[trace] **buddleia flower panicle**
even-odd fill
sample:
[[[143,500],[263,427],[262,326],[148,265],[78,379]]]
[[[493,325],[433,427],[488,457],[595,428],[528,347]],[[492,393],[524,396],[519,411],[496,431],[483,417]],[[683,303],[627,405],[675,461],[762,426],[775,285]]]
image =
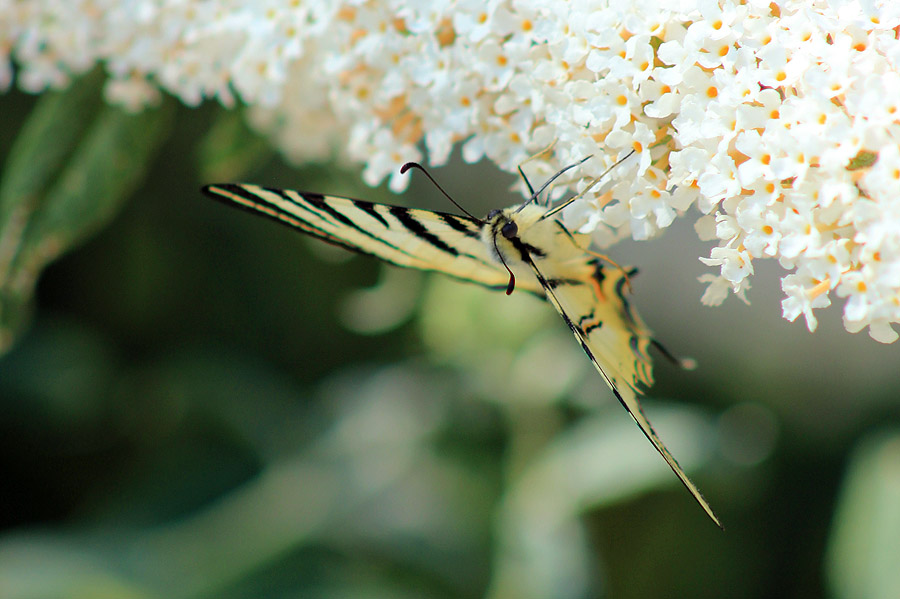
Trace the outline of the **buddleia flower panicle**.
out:
[[[651,239],[694,206],[702,213],[695,227],[713,246],[703,262],[711,267],[702,302],[716,305],[733,293],[745,299],[757,259],[776,259],[784,267],[782,311],[789,321],[802,315],[811,331],[816,328],[815,310],[842,298],[847,331],[867,330],[875,340],[890,344],[899,337],[890,325],[900,320],[900,2],[761,1],[633,2],[500,0],[376,1],[237,0],[201,1],[35,0],[7,3],[0,16],[0,85],[35,92],[60,87],[100,62],[107,72],[106,99],[134,111],[158,100],[162,90],[193,106],[211,98],[225,105],[247,104],[252,122],[297,163],[334,157],[364,165],[364,179],[371,185],[389,178],[390,188],[401,191],[408,182],[398,167],[410,160],[442,165],[457,144],[468,162],[485,157],[511,173],[525,158],[552,144],[552,150],[526,166],[537,179],[591,154],[595,157],[562,179],[554,191],[580,190],[628,151],[636,154],[613,172],[613,179],[567,209],[566,220],[604,246],[624,237]]]

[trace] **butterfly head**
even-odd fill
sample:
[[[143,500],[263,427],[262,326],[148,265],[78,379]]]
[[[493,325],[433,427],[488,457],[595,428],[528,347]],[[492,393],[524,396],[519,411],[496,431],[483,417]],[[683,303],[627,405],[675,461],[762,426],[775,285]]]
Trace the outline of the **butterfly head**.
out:
[[[512,208],[491,211],[488,215],[483,230],[482,239],[491,250],[496,260],[503,264],[510,276],[507,294],[511,294],[515,286],[515,277],[512,271],[523,267],[527,273],[533,266],[532,260],[546,257],[546,245],[539,242],[534,244],[533,240],[541,240],[543,236],[541,230],[548,227],[538,221],[546,209],[532,205],[523,210]]]
[[[521,244],[519,237],[519,227],[515,219],[515,213],[508,209],[506,210],[492,210],[487,216],[485,226],[483,230],[483,239],[493,251],[494,256],[502,264],[509,274],[509,281],[505,293],[509,295],[514,291],[516,278],[507,261],[513,258],[517,263],[522,257],[515,258],[517,246]]]

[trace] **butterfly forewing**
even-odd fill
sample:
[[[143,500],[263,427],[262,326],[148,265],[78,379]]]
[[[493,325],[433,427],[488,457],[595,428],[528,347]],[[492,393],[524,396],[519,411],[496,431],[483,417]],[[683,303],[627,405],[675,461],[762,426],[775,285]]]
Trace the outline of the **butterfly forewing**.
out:
[[[207,185],[202,191],[216,199],[261,214],[331,243],[374,256],[399,266],[435,271],[497,289],[506,288],[509,274],[490,255],[481,239],[482,223],[469,217],[302,192],[238,184]],[[525,288],[533,292],[541,292],[536,282],[522,281]]]

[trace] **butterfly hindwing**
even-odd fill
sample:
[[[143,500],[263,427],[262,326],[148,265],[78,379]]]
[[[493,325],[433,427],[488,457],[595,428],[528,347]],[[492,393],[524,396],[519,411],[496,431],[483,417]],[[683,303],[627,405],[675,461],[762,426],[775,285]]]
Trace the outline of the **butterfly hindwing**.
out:
[[[721,527],[720,521],[662,441],[643,412],[638,398],[642,387],[653,383],[651,359],[647,351],[652,342],[651,334],[625,296],[629,274],[620,269],[608,271],[600,260],[587,252],[585,236],[571,233],[559,220],[545,218],[545,209],[529,206],[523,209],[501,211],[489,225],[492,231],[498,232],[503,254],[510,260],[518,258],[529,266],[545,293],[547,299],[557,310],[616,397],[679,479],[713,521]],[[515,222],[514,234],[503,234],[510,222]]]
[[[632,326],[613,328],[598,314],[597,307],[604,304],[593,299],[591,285],[569,285],[552,288],[538,268],[532,263],[537,278],[545,288],[547,297],[567,323],[588,357],[612,390],[615,396],[632,417],[647,438],[664,459],[672,470],[712,520],[721,528],[721,523],[694,483],[689,478],[660,438],[645,415],[638,398],[639,389],[636,384],[651,384],[652,380],[649,358],[646,353],[650,343],[649,334],[640,322],[627,317],[620,319]],[[611,285],[620,289],[626,279],[620,272]],[[627,301],[623,297],[619,306],[627,313]],[[607,307],[615,307],[614,303],[607,303]],[[604,288],[602,280],[597,288]],[[625,364],[633,358],[633,365]]]

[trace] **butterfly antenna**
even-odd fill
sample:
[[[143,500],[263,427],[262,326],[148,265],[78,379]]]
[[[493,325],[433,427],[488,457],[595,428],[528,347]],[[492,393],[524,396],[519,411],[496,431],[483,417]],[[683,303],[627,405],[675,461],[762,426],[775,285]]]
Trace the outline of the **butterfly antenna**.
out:
[[[531,197],[524,202],[516,211],[518,213],[537,198],[550,184],[567,171],[580,165],[590,159],[593,155],[589,155],[581,160],[565,167],[548,179],[537,191],[532,193]],[[530,183],[528,188],[531,188]]]
[[[543,220],[563,210],[569,205],[582,197],[602,180],[604,179],[609,172],[621,164],[632,155],[636,152],[632,149],[631,151],[608,168],[591,182],[583,191],[544,214],[540,220]]]
[[[468,216],[479,223],[484,224],[483,220],[476,217],[470,213],[452,198],[437,182],[423,166],[416,162],[406,162],[400,169],[400,173],[404,174],[412,168],[416,168],[425,174],[433,184],[451,203]]]

